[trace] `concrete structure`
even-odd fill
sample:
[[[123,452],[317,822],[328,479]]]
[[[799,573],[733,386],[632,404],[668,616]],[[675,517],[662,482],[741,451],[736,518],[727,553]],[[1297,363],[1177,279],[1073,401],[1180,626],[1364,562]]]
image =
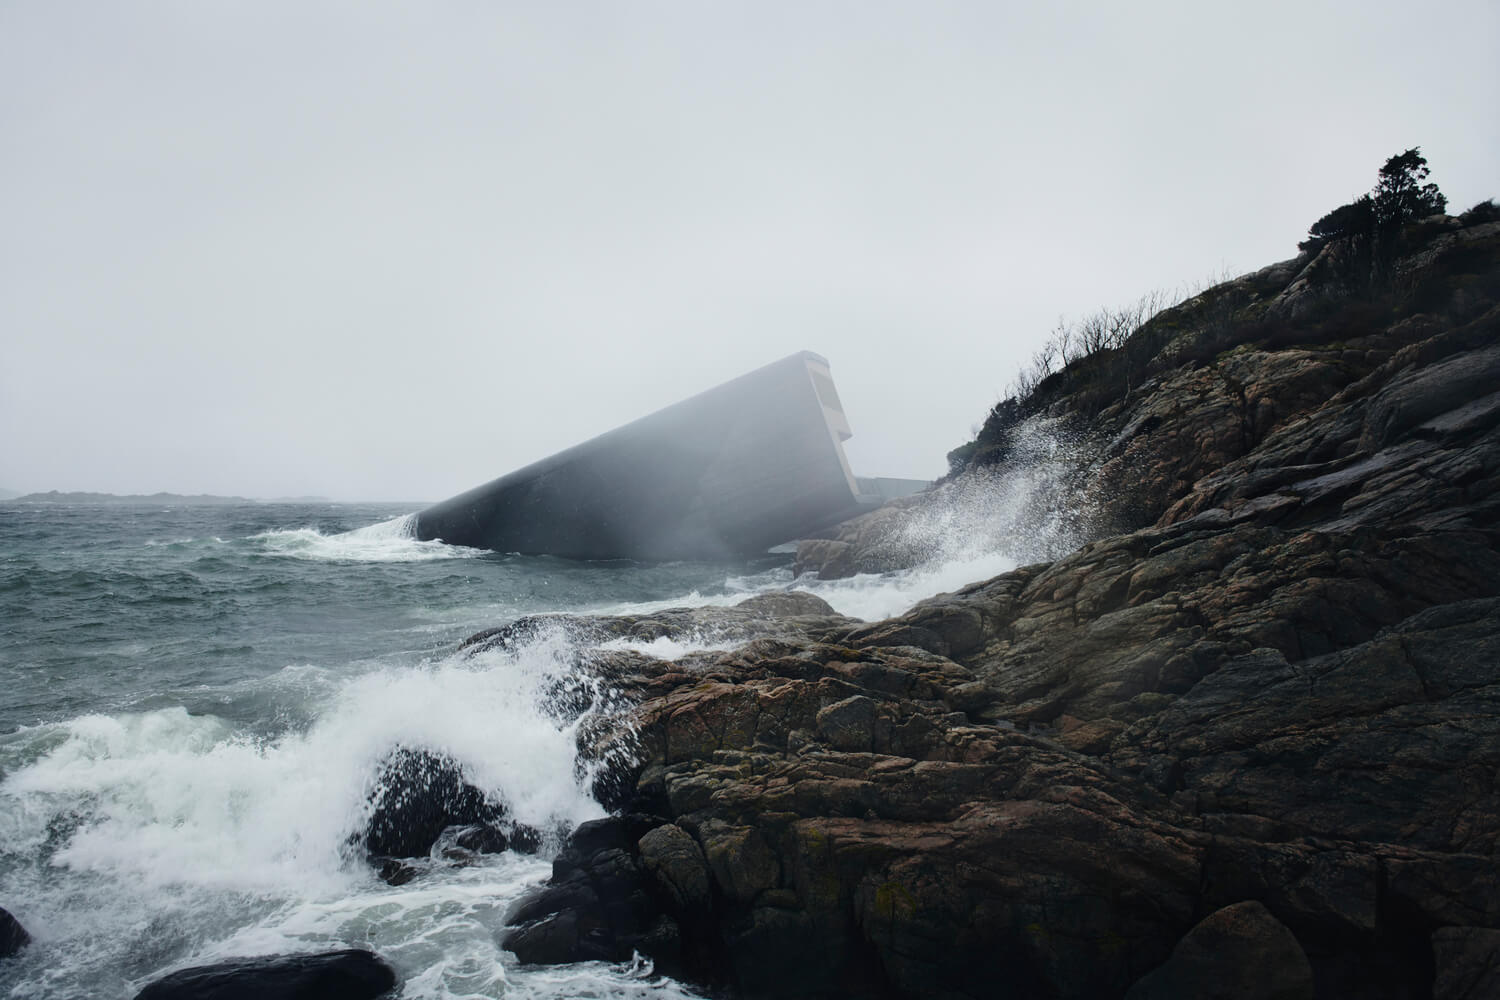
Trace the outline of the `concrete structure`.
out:
[[[884,490],[862,493],[843,453],[842,442],[852,436],[825,359],[802,351],[424,510],[417,517],[417,537],[488,549],[589,559],[626,558],[648,560],[711,558],[760,552],[880,504]]]

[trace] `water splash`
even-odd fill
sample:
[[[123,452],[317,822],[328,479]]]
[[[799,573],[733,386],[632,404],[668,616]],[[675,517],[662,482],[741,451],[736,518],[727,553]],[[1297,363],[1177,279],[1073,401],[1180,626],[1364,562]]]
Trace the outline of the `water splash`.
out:
[[[1097,536],[1099,504],[1085,474],[1092,454],[1087,441],[1065,431],[1058,420],[1038,416],[1011,430],[1009,458],[998,466],[968,471],[875,524],[858,543],[875,563],[902,568],[882,573],[863,573],[844,579],[825,581],[806,576],[795,583],[828,601],[838,612],[872,621],[900,614],[922,599],[998,575],[1025,564],[1056,559]]]
[[[915,509],[915,515],[903,521],[889,544],[919,565],[968,560],[984,554],[1003,554],[1018,564],[1053,560],[1077,548],[1097,534],[1097,498],[1082,473],[1091,458],[1087,440],[1066,431],[1058,418],[1034,417],[1011,430],[1009,459],[998,465],[969,471],[938,490],[929,503]]]
[[[1015,568],[1019,563],[1002,552],[981,553],[965,558],[941,559],[909,569],[877,574],[859,574],[843,579],[824,581],[805,577],[796,581],[796,588],[807,590],[828,602],[838,613],[868,621],[878,621],[902,614],[921,600],[939,593],[954,591],[970,583],[990,578]]]
[[[692,653],[733,649],[744,640],[740,638],[716,637],[703,633],[675,636],[660,636],[650,640],[626,638],[617,638],[602,643],[598,648],[608,651],[621,651],[636,652],[656,659],[673,660]]]
[[[597,763],[580,759],[580,731],[614,705],[598,690],[564,714],[553,704],[559,684],[574,679],[578,652],[561,633],[549,632],[526,646],[456,655],[407,667],[380,666],[336,686],[307,728],[257,740],[212,715],[191,715],[181,707],[117,715],[90,715],[16,734],[0,745],[1,854],[6,900],[42,945],[7,971],[16,995],[128,994],[143,981],[172,967],[246,954],[352,946],[374,947],[423,988],[421,996],[500,996],[526,975],[509,966],[494,943],[509,902],[548,874],[546,860],[507,854],[487,856],[471,869],[435,865],[420,881],[393,891],[347,846],[369,817],[371,786],[393,746],[428,747],[461,763],[466,779],[505,802],[514,821],[556,832],[604,814],[589,792]]]

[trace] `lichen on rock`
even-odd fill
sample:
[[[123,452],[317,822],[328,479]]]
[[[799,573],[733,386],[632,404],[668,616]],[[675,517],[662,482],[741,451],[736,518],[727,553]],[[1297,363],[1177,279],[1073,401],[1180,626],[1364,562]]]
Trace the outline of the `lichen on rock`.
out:
[[[1393,270],[1399,281],[1374,301],[1326,289],[1307,299],[1307,267],[1277,266],[1236,281],[1216,296],[1238,312],[1196,307],[1163,318],[1162,347],[1109,399],[1096,383],[1059,381],[1044,392],[1036,414],[1074,435],[1046,496],[1080,496],[1064,547],[1003,575],[930,598],[888,622],[858,622],[803,604],[742,617],[743,645],[694,654],[690,665],[635,659],[593,661],[625,695],[633,750],[616,774],[622,815],[649,815],[648,827],[612,845],[568,848],[542,907],[521,911],[512,940],[524,961],[563,960],[596,929],[743,996],[977,996],[1136,997],[1179,995],[1412,997],[1494,995],[1500,912],[1500,472],[1500,226],[1434,227]],[[942,525],[957,484],[804,545],[798,568],[832,576],[910,566],[921,518]],[[590,622],[604,636],[696,627],[689,611]],[[609,893],[644,903],[626,931]],[[969,485],[1007,475],[1003,462],[959,475]]]

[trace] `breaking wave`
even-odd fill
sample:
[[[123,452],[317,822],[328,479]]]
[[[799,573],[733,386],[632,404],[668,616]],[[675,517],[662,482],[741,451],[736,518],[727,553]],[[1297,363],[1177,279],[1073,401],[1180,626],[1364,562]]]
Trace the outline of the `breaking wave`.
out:
[[[268,554],[293,558],[335,562],[412,562],[475,557],[487,554],[485,550],[451,545],[435,540],[423,541],[416,538],[416,514],[409,514],[343,533],[325,534],[313,528],[272,530],[253,535],[252,539],[261,543]]]
[[[381,763],[396,746],[431,748],[462,764],[466,780],[502,799],[515,821],[556,833],[604,813],[588,792],[592,769],[578,758],[577,731],[587,718],[556,711],[557,684],[572,681],[576,649],[558,632],[521,649],[452,656],[410,667],[380,667],[332,687],[308,726],[256,739],[216,715],[192,715],[183,707],[114,715],[92,714],[0,738],[0,855],[9,871],[6,901],[43,945],[12,959],[13,995],[115,995],[161,971],[161,955],[188,953],[192,964],[240,955],[365,945],[383,953],[409,980],[405,996],[557,995],[503,958],[495,944],[508,904],[549,873],[547,861],[508,853],[486,856],[471,868],[437,865],[419,881],[395,890],[381,882],[349,843],[365,824]],[[628,971],[604,966],[590,974],[627,991],[646,985]],[[286,686],[266,685],[272,697]]]

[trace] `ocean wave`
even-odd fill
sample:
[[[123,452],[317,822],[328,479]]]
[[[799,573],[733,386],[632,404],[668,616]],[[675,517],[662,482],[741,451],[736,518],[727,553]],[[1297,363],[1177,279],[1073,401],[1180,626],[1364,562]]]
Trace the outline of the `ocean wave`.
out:
[[[428,541],[418,540],[415,534],[416,514],[409,514],[347,532],[326,534],[312,528],[282,529],[270,530],[251,536],[251,540],[260,543],[267,554],[300,559],[335,562],[416,562],[477,557],[487,554],[486,550],[451,545],[435,540]]]
[[[488,855],[468,869],[437,865],[417,883],[395,890],[381,882],[349,845],[367,821],[383,762],[395,747],[427,747],[460,762],[467,780],[501,798],[516,821],[543,831],[561,831],[604,813],[589,794],[590,770],[577,757],[578,718],[559,716],[553,704],[559,682],[570,680],[577,650],[559,633],[527,647],[377,668],[348,679],[293,670],[282,681],[312,684],[322,708],[307,727],[258,738],[223,718],[178,706],[138,712],[87,715],[22,731],[0,741],[0,854],[7,854],[6,901],[49,948],[44,963],[23,955],[8,974],[24,995],[65,995],[86,983],[127,994],[160,972],[166,954],[180,965],[249,953],[309,950],[371,940],[425,996],[509,996],[525,975],[493,945],[509,903],[548,874],[546,856]],[[531,996],[557,995],[545,984],[531,984]]]

